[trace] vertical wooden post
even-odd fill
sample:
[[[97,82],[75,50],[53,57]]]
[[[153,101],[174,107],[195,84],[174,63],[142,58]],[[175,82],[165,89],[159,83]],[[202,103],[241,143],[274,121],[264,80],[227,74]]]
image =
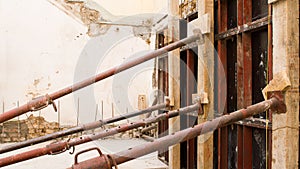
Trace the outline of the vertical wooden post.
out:
[[[203,106],[203,110],[204,114],[198,116],[198,124],[202,123],[210,119],[214,119],[214,87],[215,79],[214,74],[215,76],[214,69],[216,64],[214,58],[215,58],[214,39],[214,0],[198,0],[198,18],[203,18],[204,14],[209,16],[208,24],[209,22],[209,32],[204,34],[204,44],[199,45],[198,50],[198,85],[197,89],[199,94],[204,91],[208,94],[209,104]],[[198,137],[198,145],[197,166],[198,169],[207,168],[213,168],[213,131],[204,135]]]
[[[171,109],[176,109],[180,108],[180,51],[181,50],[177,49],[168,53],[169,57],[168,58],[168,76],[169,74],[168,82],[169,86],[168,91],[170,99],[174,98],[174,105]],[[169,37],[167,37],[173,41],[179,40],[179,21],[178,19],[180,18],[179,11],[179,1],[169,0],[168,4],[169,4],[168,14],[171,16],[168,22],[168,33]],[[172,169],[180,169],[180,144],[176,144],[176,145],[169,147],[169,168]],[[180,129],[180,118],[179,116],[174,118],[169,119],[168,123],[169,133],[173,133],[179,131]]]

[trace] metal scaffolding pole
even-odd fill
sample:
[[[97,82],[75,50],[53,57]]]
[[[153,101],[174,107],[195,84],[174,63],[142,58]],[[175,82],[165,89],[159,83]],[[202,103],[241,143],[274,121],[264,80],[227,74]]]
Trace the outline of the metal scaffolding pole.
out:
[[[280,113],[286,112],[286,108],[284,103],[279,99],[274,97],[270,99],[248,107],[234,112],[200,124],[195,126],[175,133],[161,138],[151,142],[138,146],[132,148],[115,154],[110,155],[106,155],[102,154],[100,150],[96,148],[99,152],[101,156],[94,158],[78,163],[77,159],[78,155],[94,149],[86,150],[75,155],[75,163],[70,169],[92,169],[96,168],[107,169],[111,169],[113,165],[115,166],[122,163],[132,160],[145,155],[156,151],[162,149],[198,136],[204,134],[233,123],[252,116],[267,111],[265,110],[271,109]]]
[[[179,115],[180,114],[187,113],[195,111],[199,111],[200,107],[198,103],[187,107],[161,114],[155,117],[145,119],[138,122],[125,124],[114,128],[97,133],[69,140],[70,141],[62,141],[55,143],[50,144],[46,146],[43,148],[39,148],[29,151],[21,153],[15,155],[0,159],[0,167],[6,166],[12,164],[31,159],[41,156],[49,154],[49,155],[53,154],[57,154],[65,151],[74,146],[85,143],[102,138],[133,129],[140,127],[142,127],[163,120],[175,117]]]
[[[55,100],[71,93],[88,86],[109,77],[119,73],[130,68],[147,61],[163,54],[178,48],[195,41],[200,39],[201,35],[202,34],[198,33],[194,35],[183,39],[173,43],[154,51],[132,60],[109,69],[99,74],[67,87],[51,94],[43,96],[41,96],[30,101],[26,104],[22,105],[19,107],[8,111],[0,115],[0,123],[2,123],[17,116],[18,116],[30,111],[36,111],[46,107],[50,104],[52,104],[55,110],[57,109],[55,105],[54,100]]]
[[[104,125],[113,123],[119,121],[136,116],[147,113],[157,110],[166,108],[168,105],[168,103],[162,103],[164,104],[159,104],[145,109],[129,113],[124,114],[116,117],[107,119],[102,121],[102,120],[80,125],[66,130],[60,131],[54,133],[39,137],[28,140],[10,145],[6,146],[0,148],[0,154],[11,151],[29,146],[47,141],[61,137],[84,131],[93,129],[101,127]]]

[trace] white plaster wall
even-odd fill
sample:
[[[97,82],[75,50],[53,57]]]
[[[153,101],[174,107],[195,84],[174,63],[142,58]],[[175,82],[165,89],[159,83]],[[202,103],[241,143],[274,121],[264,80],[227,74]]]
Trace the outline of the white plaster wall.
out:
[[[124,72],[122,72],[94,86],[95,97],[96,101],[99,106],[99,111],[101,108],[101,101],[105,102],[104,103],[104,119],[112,116],[112,108],[111,104],[113,100],[114,106],[114,114],[116,115],[121,114],[127,111],[133,111],[138,109],[138,95],[143,94],[150,97],[152,90],[152,84],[151,80],[153,71],[153,60],[152,60],[143,64],[130,69]],[[98,73],[111,67],[125,62],[131,59],[142,55],[144,52],[151,51],[150,46],[140,39],[132,36],[127,38],[126,38],[121,41],[113,46],[110,50],[108,50],[103,61],[99,64]],[[151,99],[148,97],[147,99],[148,103]],[[115,60],[111,61],[112,56]],[[109,89],[107,91],[102,89]],[[106,93],[109,91],[109,94]]]
[[[46,1],[38,1],[34,0],[24,1],[12,0],[10,1],[0,0],[0,18],[1,22],[0,29],[0,65],[1,69],[0,74],[0,95],[1,101],[5,106],[5,111],[17,106],[18,101],[22,104],[34,97],[38,95],[54,91],[72,83],[73,79],[73,73],[77,59],[82,49],[89,38],[85,34],[86,28],[69,17]],[[48,108],[42,111],[42,115],[47,117],[48,120],[55,121],[58,115]],[[71,111],[74,103],[68,99],[65,100],[69,108],[62,110],[64,114]],[[39,113],[33,113],[36,115]]]
[[[34,0],[21,1],[15,0],[0,0],[0,74],[0,114],[4,106],[4,112],[17,106],[17,103],[23,104],[36,96],[54,92],[67,86],[74,82],[74,75],[78,60],[90,39],[86,34],[87,28],[76,21],[45,0],[40,1]],[[149,50],[151,47],[142,40],[135,37],[129,37],[113,47],[106,53],[105,58],[98,66],[97,72],[101,72],[107,68],[121,63],[139,51]],[[113,99],[112,89],[113,77],[96,84],[93,89],[95,100],[99,109],[98,119],[100,118],[101,110],[101,100],[104,100],[104,117],[111,117],[111,103],[116,101],[115,114],[124,113],[124,105],[118,105],[118,99]],[[129,110],[137,108],[137,99],[138,94],[144,94],[149,95],[151,92],[151,82],[152,70],[139,70],[130,80],[129,86],[127,86],[129,95]],[[60,98],[61,121],[62,125],[72,125],[76,124],[77,101],[73,94]],[[159,8],[143,3],[132,3],[136,8],[125,8],[128,2],[123,2],[117,1],[120,5],[119,9],[125,9],[119,14],[128,15],[143,11],[150,12]],[[41,111],[41,115],[49,121],[57,121],[57,114],[53,110],[51,106]],[[95,111],[91,112],[82,112],[87,105],[80,105],[81,113],[88,113],[88,115],[94,117]],[[110,6],[117,4],[111,1],[106,1],[106,5],[111,2]],[[31,112],[27,115],[33,114],[37,116],[40,112]],[[155,1],[156,6],[162,4]],[[23,114],[20,118],[27,118]]]

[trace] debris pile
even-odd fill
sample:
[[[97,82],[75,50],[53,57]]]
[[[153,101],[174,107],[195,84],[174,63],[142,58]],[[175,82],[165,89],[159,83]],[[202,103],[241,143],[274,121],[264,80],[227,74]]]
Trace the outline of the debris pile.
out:
[[[16,142],[25,141],[25,140],[34,138],[48,134],[58,131],[59,131],[59,126],[57,122],[48,122],[42,117],[36,117],[32,115],[30,115],[27,119],[21,120],[16,120],[8,121],[4,123],[1,124],[0,128],[1,140],[0,138],[1,143]]]

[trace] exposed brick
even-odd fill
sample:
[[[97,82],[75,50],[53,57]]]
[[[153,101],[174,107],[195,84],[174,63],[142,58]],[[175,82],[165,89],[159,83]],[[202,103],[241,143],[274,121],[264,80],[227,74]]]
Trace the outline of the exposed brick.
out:
[[[32,115],[27,119],[23,120],[10,121],[3,123],[0,127],[0,131],[1,137],[0,141],[3,143],[12,142],[26,141],[25,140],[34,138],[48,134],[56,132],[60,129],[58,123],[54,122],[48,122],[42,117],[35,117]]]

